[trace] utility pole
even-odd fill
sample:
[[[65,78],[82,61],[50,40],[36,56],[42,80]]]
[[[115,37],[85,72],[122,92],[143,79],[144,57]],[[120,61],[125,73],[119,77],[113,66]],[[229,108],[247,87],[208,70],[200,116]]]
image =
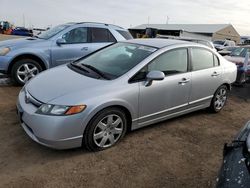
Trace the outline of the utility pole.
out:
[[[169,24],[169,20],[170,20],[169,16],[167,16],[166,24]]]
[[[25,15],[23,13],[23,27],[25,27]]]

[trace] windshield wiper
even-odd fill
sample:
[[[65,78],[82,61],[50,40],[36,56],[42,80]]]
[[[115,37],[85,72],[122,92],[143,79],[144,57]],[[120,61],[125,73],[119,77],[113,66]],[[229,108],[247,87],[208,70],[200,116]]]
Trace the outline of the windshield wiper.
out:
[[[93,71],[103,78],[109,80],[111,79],[109,78],[104,74],[106,73],[104,73],[98,69],[90,65],[86,64],[82,64],[80,65],[84,66]]]
[[[80,64],[77,64],[73,62],[69,64],[73,65],[72,66],[88,73],[90,72],[85,68],[85,67]]]

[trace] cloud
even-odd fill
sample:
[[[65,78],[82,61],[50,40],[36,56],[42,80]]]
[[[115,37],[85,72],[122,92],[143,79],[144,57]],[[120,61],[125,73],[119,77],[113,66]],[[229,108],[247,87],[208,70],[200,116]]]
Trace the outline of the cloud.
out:
[[[250,15],[248,8],[250,6],[250,2],[246,0],[239,1],[235,0],[220,1],[216,0],[209,0],[205,1],[201,0],[194,0],[190,1],[182,0],[176,0],[172,1],[160,0],[149,1],[141,0],[88,0],[52,0],[54,1],[48,0],[1,0],[1,6],[0,19],[7,20],[13,22],[18,26],[23,25],[23,15],[24,15],[26,26],[46,27],[49,25],[55,25],[67,22],[80,21],[93,21],[111,23],[126,27],[134,26],[148,22],[148,17],[150,23],[166,23],[167,16],[170,18],[169,23],[196,23],[200,24],[205,23],[217,24],[224,23],[232,23],[241,34],[250,35],[249,23],[248,19]]]

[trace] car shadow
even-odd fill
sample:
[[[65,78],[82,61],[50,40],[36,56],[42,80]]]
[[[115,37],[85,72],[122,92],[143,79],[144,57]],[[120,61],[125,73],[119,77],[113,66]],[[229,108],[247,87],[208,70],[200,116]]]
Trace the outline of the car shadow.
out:
[[[238,86],[234,85],[232,88],[232,92],[231,90],[230,95],[235,96],[242,99],[246,100],[250,100],[250,83],[246,83],[246,84],[242,86]]]

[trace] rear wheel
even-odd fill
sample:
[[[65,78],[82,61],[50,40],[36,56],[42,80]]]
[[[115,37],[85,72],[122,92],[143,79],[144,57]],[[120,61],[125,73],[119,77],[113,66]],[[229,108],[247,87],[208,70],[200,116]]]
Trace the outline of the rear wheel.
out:
[[[226,91],[228,91],[226,86],[224,85],[223,85],[219,87],[215,93],[213,98],[211,102],[210,109],[213,112],[217,113],[222,110],[223,106],[224,107],[227,100],[227,96],[228,92]]]
[[[126,116],[124,112],[118,108],[108,108],[96,114],[92,119],[86,128],[85,132],[83,136],[83,145],[89,150],[94,151],[98,151],[106,149],[111,147],[120,141],[121,138],[125,135],[127,128],[127,123]]]
[[[11,75],[16,84],[20,85],[24,85],[27,81],[34,77],[42,71],[42,67],[41,66],[37,61],[30,59],[21,59],[23,60],[18,60],[13,66],[11,71]]]

